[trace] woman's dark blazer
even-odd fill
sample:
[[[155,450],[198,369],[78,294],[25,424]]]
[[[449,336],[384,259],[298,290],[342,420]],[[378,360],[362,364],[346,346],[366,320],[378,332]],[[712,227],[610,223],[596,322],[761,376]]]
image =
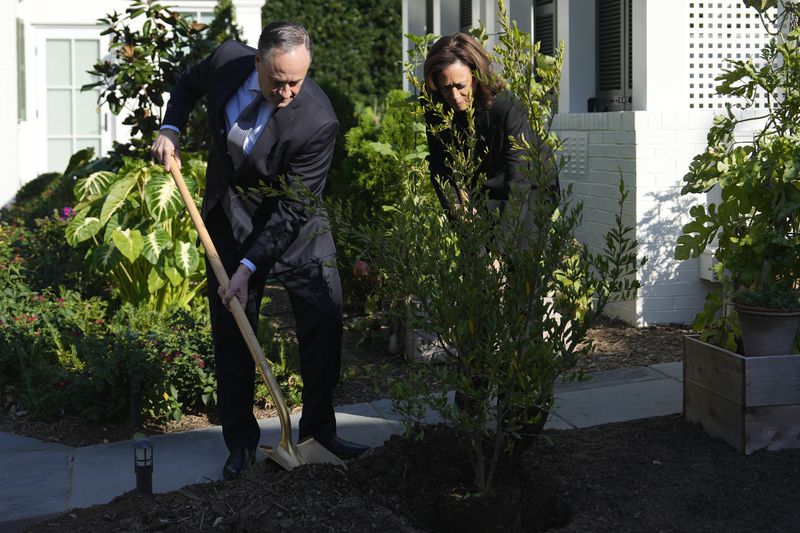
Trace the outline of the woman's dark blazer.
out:
[[[525,173],[527,168],[531,163],[521,159],[520,151],[513,148],[510,137],[519,138],[523,135],[529,142],[534,143],[534,135],[524,112],[512,102],[505,93],[500,93],[495,100],[494,105],[488,110],[476,110],[474,114],[475,130],[477,136],[476,153],[482,158],[477,173],[485,175],[485,181],[480,184],[480,190],[487,195],[487,206],[489,210],[497,209],[503,211],[509,198],[512,187],[538,194],[536,187]],[[450,182],[455,187],[451,171],[446,162],[446,153],[443,142],[452,142],[451,136],[445,132],[441,139],[431,134],[431,127],[439,121],[431,110],[425,114],[429,152],[428,162],[432,181],[443,207],[449,212],[448,201],[439,184]],[[549,191],[557,194],[559,188],[557,174],[553,172],[551,162],[546,160],[548,171],[552,176],[550,182]],[[456,113],[456,127],[462,129],[466,128],[466,113]],[[472,186],[479,185],[473,181]]]

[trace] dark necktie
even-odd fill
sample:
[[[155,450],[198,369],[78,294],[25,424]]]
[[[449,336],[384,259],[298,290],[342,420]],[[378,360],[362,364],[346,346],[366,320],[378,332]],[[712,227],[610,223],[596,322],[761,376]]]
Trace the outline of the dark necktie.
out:
[[[263,95],[259,92],[251,103],[244,109],[231,127],[227,137],[228,152],[231,157],[234,164],[234,168],[238,169],[245,159],[244,152],[244,146],[245,142],[255,126],[261,104],[264,102]]]

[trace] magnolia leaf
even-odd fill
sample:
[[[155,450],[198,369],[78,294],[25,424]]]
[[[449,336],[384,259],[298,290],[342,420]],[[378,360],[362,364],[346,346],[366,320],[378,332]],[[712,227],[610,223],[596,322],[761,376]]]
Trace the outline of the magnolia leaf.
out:
[[[68,224],[65,231],[67,241],[71,246],[75,246],[79,243],[84,241],[92,237],[100,230],[101,226],[100,220],[95,217],[90,217],[86,216],[88,212],[88,208],[79,212]]]
[[[142,253],[146,260],[155,265],[158,261],[159,257],[163,251],[172,247],[172,243],[171,236],[164,230],[160,228],[144,236],[144,241]]]
[[[108,189],[109,185],[114,179],[114,173],[109,171],[98,171],[78,180],[74,186],[73,191],[75,198],[82,200],[92,196],[101,195]]]
[[[151,269],[150,273],[148,277],[148,291],[152,294],[159,290],[167,281],[159,276],[156,269]]]
[[[156,174],[151,177],[145,186],[144,193],[145,202],[149,211],[155,220],[159,222],[171,219],[183,209],[183,202],[178,191],[177,187],[171,177],[164,174]]]
[[[124,203],[127,196],[136,183],[138,178],[138,173],[132,173],[132,174],[115,183],[109,190],[101,210],[100,219],[101,224],[106,224],[110,218]]]
[[[112,241],[120,252],[132,263],[138,258],[142,251],[143,247],[143,239],[139,230],[133,229],[118,230],[112,232]]]
[[[200,257],[196,247],[191,243],[183,241],[177,243],[174,254],[174,258],[176,263],[176,267],[182,276],[188,277],[196,270],[199,263]]]

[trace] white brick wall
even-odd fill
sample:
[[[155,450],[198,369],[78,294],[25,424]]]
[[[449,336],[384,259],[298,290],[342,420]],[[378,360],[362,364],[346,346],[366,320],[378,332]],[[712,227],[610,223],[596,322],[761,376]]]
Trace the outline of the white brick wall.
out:
[[[690,323],[701,308],[707,287],[700,279],[697,261],[678,262],[673,256],[676,240],[688,218],[688,209],[692,203],[705,199],[680,196],[683,177],[693,156],[705,147],[705,136],[712,119],[711,113],[694,111],[660,112],[630,112],[558,115],[554,122],[554,130],[562,137],[585,139],[586,145],[581,147],[585,156],[585,173],[568,172],[563,176],[564,186],[572,184],[575,200],[584,202],[584,219],[577,236],[595,251],[602,250],[604,233],[614,224],[618,198],[617,186],[621,171],[630,193],[625,208],[625,221],[635,227],[640,256],[648,256],[648,262],[638,275],[642,287],[635,301],[612,303],[607,309],[608,314],[639,325],[668,322]],[[565,143],[565,152],[574,151],[576,143]]]
[[[639,257],[646,256],[648,261],[638,274],[642,286],[635,301],[616,303],[608,306],[608,314],[638,325],[658,323],[691,323],[702,308],[705,295],[711,285],[699,278],[699,264],[697,260],[681,261],[674,260],[674,249],[683,225],[689,221],[689,210],[692,205],[712,199],[714,194],[681,196],[683,178],[693,157],[706,148],[706,134],[713,121],[713,110],[649,111],[557,115],[552,128],[562,138],[571,139],[564,146],[563,153],[568,156],[579,152],[582,165],[568,167],[562,177],[562,186],[573,186],[574,200],[584,203],[583,223],[576,236],[597,252],[604,246],[603,236],[614,223],[614,217],[617,211],[619,168],[630,192],[624,214],[625,223],[635,227]],[[742,141],[751,138],[755,122],[736,134]]]

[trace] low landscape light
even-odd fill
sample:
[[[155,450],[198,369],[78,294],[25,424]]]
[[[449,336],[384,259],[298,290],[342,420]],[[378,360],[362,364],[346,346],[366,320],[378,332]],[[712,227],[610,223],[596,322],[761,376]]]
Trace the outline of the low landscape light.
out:
[[[141,493],[146,494],[152,494],[153,451],[153,444],[151,440],[144,438],[134,441],[134,463],[136,478],[136,490]]]

